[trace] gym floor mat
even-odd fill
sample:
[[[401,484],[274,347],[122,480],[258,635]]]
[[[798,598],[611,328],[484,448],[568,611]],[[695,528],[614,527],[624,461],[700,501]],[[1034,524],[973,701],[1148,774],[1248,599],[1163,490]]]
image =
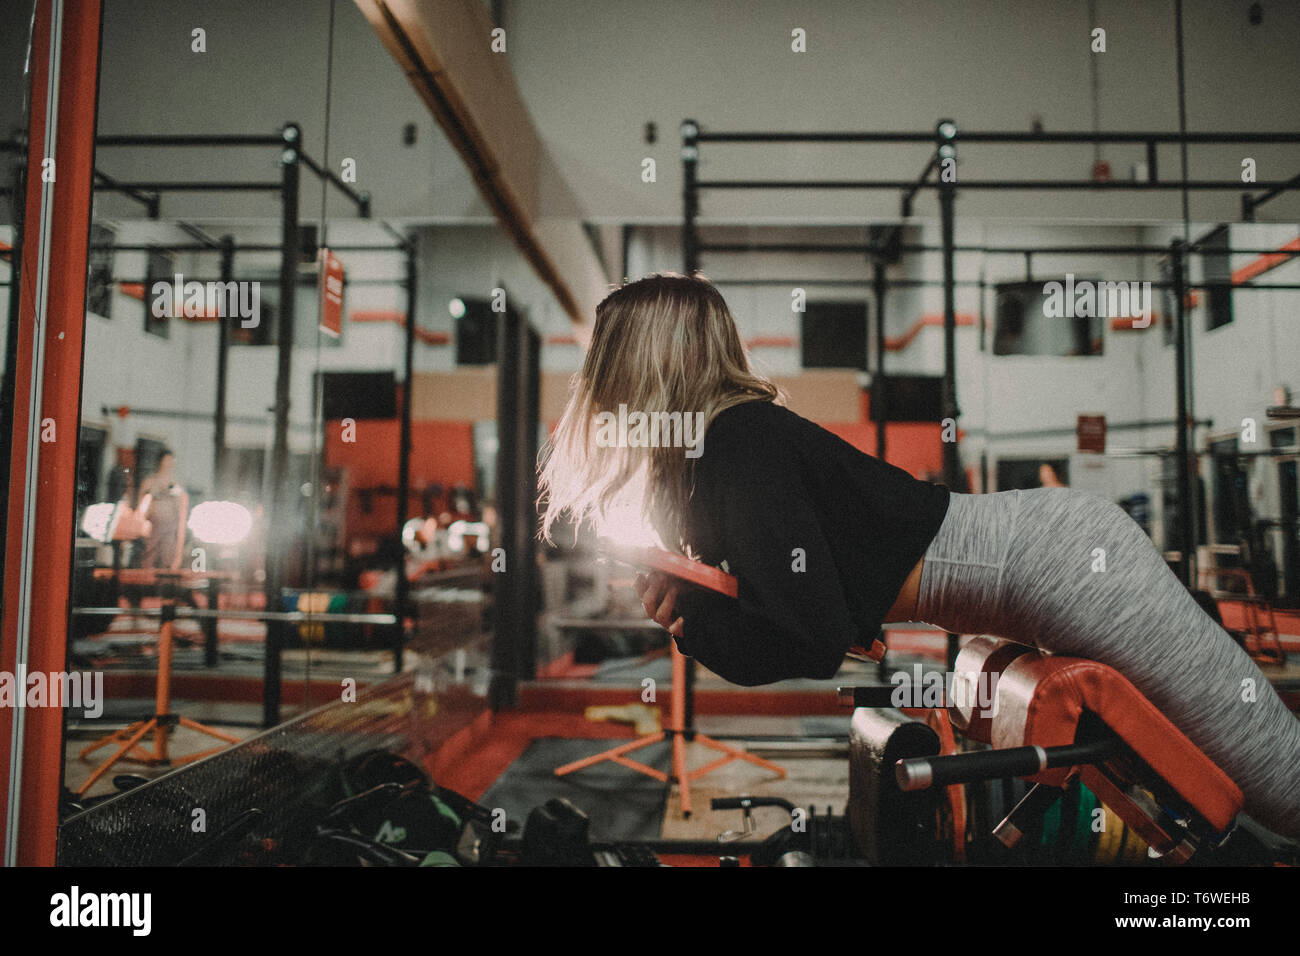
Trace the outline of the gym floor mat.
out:
[[[504,808],[509,819],[524,823],[530,810],[552,798],[565,797],[589,816],[591,839],[598,841],[659,840],[666,801],[666,785],[612,762],[604,762],[558,778],[554,773],[555,768],[611,748],[617,742],[606,739],[574,739],[546,737],[535,739],[478,801],[489,808]],[[669,771],[669,744],[656,743],[628,755],[658,770]]]
[[[693,783],[691,790],[693,812],[689,820],[682,815],[678,790],[674,788],[662,828],[662,838],[666,840],[716,840],[720,833],[729,830],[740,831],[744,822],[740,811],[713,811],[709,804],[713,798],[745,795],[782,797],[801,807],[813,806],[820,817],[830,805],[835,814],[844,814],[848,788],[848,766],[846,760],[811,757],[784,758],[776,756],[775,761],[788,771],[786,779],[779,779],[765,770],[743,762],[734,762]],[[752,811],[756,831],[744,842],[758,842],[790,823],[790,814],[780,807],[761,807]],[[694,766],[697,760],[688,758],[688,764]]]

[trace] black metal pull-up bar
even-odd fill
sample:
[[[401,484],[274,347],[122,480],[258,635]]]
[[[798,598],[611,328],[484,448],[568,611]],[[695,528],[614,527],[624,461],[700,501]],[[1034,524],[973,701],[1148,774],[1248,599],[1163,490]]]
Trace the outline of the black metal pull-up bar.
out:
[[[236,134],[202,135],[109,135],[96,137],[96,147],[152,148],[287,147],[297,143],[297,138],[287,138],[285,134],[289,129],[299,130],[291,123],[281,135]],[[194,192],[225,191],[238,192],[277,191],[282,189],[282,182],[226,181],[119,182],[97,170],[96,176],[102,181],[98,187],[106,191],[122,192],[146,204],[150,210],[150,218],[158,218],[158,201],[162,192]],[[333,186],[356,206],[361,218],[371,218],[371,198],[369,193],[355,190],[303,152],[299,146],[293,161],[303,164],[318,177]]]
[[[1018,131],[962,131],[959,138],[962,143],[1045,144],[1118,144],[1122,143],[1189,144],[1300,144],[1300,133],[1268,131],[1213,131],[1181,133],[1173,131],[1122,131],[1100,132],[1078,131],[1046,132]],[[810,143],[934,143],[934,131],[823,131],[797,132],[707,131],[696,125],[698,132],[693,136],[695,143],[768,143],[787,142]]]
[[[1023,246],[999,246],[973,245],[957,243],[953,246],[956,253],[978,253],[990,255],[1126,255],[1137,256],[1170,254],[1167,246],[1138,244],[1106,246],[1093,245]],[[872,249],[871,241],[865,237],[860,243],[767,243],[757,242],[699,243],[698,248],[703,251],[730,253],[766,252],[792,254],[840,254],[860,256]],[[1235,254],[1262,255],[1278,254],[1277,248],[1195,248],[1187,250],[1191,254],[1223,256]],[[931,253],[942,252],[942,246],[913,243],[900,243],[897,248],[902,253]]]
[[[857,288],[874,285],[876,280],[871,277],[847,279],[810,278],[806,277],[765,277],[761,278],[729,277],[714,277],[710,280],[716,285],[726,285],[755,287],[770,286],[784,286],[788,287],[809,286]],[[1300,283],[1275,283],[1263,285],[1225,281],[1208,281],[1176,283],[1171,281],[1155,280],[1142,280],[1153,289],[1172,290],[1176,288],[1187,290],[1229,290],[1235,292],[1290,291],[1300,291]],[[886,288],[930,288],[943,286],[943,279],[896,278],[884,280]],[[954,280],[952,284],[956,287],[985,289],[998,286],[999,282],[972,279],[968,280]]]
[[[1180,181],[1076,180],[998,180],[980,179],[951,184],[963,190],[986,191],[1174,191],[1240,191],[1242,183],[1234,181],[1198,180]],[[898,190],[943,189],[948,183],[924,180],[726,180],[697,180],[696,187],[703,189],[728,190],[876,190],[887,191]],[[1257,186],[1274,190],[1274,195],[1294,185],[1296,180],[1261,182]]]

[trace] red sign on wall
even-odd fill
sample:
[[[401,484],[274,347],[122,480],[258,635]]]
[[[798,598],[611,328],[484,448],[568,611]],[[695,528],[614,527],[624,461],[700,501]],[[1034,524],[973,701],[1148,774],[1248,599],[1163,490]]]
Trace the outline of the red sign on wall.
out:
[[[335,338],[341,336],[344,271],[342,263],[330,250],[322,247],[320,251],[321,263],[320,288],[320,329]]]
[[[1106,417],[1102,415],[1078,415],[1076,424],[1077,448],[1079,452],[1087,452],[1104,453],[1106,441]]]

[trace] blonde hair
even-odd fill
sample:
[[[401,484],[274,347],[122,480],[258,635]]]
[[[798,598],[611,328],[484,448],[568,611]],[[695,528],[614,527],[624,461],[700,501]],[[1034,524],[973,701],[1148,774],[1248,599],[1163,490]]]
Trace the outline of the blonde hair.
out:
[[[686,508],[690,495],[690,464],[683,447],[611,447],[594,439],[598,415],[617,412],[619,405],[646,413],[700,414],[705,428],[724,409],[752,400],[785,401],[777,385],[752,371],[731,312],[718,290],[704,276],[657,273],[623,284],[599,303],[590,346],[581,371],[574,376],[565,410],[547,446],[540,469],[539,492],[545,502],[540,536],[549,542],[554,522],[567,511],[577,525],[590,518],[602,520],[625,487],[645,468],[640,513],[659,533],[666,547],[682,552]]]

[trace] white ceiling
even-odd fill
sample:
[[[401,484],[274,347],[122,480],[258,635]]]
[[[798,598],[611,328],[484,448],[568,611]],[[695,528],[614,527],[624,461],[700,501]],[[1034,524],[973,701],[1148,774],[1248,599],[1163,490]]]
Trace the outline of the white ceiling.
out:
[[[1078,0],[826,0],[793,3],[776,0],[510,0],[504,13],[513,70],[542,137],[593,220],[678,221],[681,216],[678,123],[687,116],[718,130],[930,130],[945,116],[967,129],[1028,130],[1035,116],[1051,131],[1088,130],[1093,123],[1092,66],[1097,66],[1100,127],[1105,130],[1178,130],[1173,2],[1097,0],[1097,24],[1107,30],[1107,52],[1092,54],[1087,4]],[[1264,2],[1264,24],[1249,25],[1245,0],[1186,0],[1185,19],[1188,129],[1300,131],[1300,2]],[[928,146],[703,145],[701,178],[915,178],[928,158]],[[898,216],[898,194],[824,192],[706,194],[703,215],[731,221],[857,221]],[[966,193],[960,199],[962,215],[1124,219],[1181,218],[1179,195]],[[970,146],[959,149],[959,178],[1087,178],[1093,158],[1091,147],[1032,147],[1021,150]],[[1285,179],[1300,173],[1300,148],[1193,148],[1190,177],[1238,180],[1243,155],[1258,159],[1260,179]],[[1233,194],[1193,196],[1192,218],[1236,218],[1240,200]],[[1104,148],[1116,178],[1127,178],[1131,164],[1144,158],[1141,146]],[[1166,146],[1158,157],[1163,178],[1177,176],[1178,148]],[[640,182],[641,162],[647,156],[658,162],[658,184]],[[807,53],[791,53],[791,31],[806,30]],[[658,124],[659,143],[646,146],[642,129],[648,120]],[[934,215],[932,194],[917,202],[917,215]]]
[[[1177,130],[1173,3],[1097,0],[1097,20],[1107,31],[1107,53],[1091,54],[1086,3],[1061,0],[823,0],[791,3],[766,0],[507,0],[502,6],[510,63],[556,173],[543,187],[541,215],[610,223],[669,223],[681,220],[679,122],[689,116],[711,129],[811,130],[826,129],[926,130],[947,116],[966,129],[1027,129],[1037,116],[1049,131],[1091,128],[1093,64],[1097,67],[1101,128]],[[491,218],[462,164],[353,4],[337,0],[332,69],[328,54],[330,5],[319,0],[106,0],[99,133],[273,132],[287,119],[302,123],[307,152],[324,159],[326,79],[331,76],[328,162],[356,159],[360,188],[372,191],[377,216],[421,222],[485,222]],[[1268,0],[1262,27],[1247,24],[1247,0],[1186,0],[1188,128],[1300,130],[1300,3]],[[929,156],[927,146],[704,145],[701,177],[913,178]],[[1178,219],[1179,194],[966,192],[959,194],[959,214],[966,217],[1130,221]],[[897,218],[897,193],[822,192],[705,194],[704,221],[748,223],[856,223]],[[126,179],[210,178],[217,168],[233,178],[270,179],[277,175],[274,151],[157,150],[102,150],[100,168]],[[960,178],[1084,178],[1093,160],[1091,147],[968,147],[960,147]],[[1190,176],[1235,181],[1244,155],[1257,159],[1260,179],[1285,179],[1300,173],[1300,148],[1193,147]],[[258,217],[274,197],[200,195],[168,197],[165,216]],[[1235,192],[1192,196],[1193,220],[1237,219]],[[1101,153],[1121,179],[1142,156],[1141,147],[1105,147]],[[1261,219],[1300,218],[1300,200],[1290,197],[1265,207]],[[1178,175],[1178,149],[1167,146],[1159,154],[1162,178]],[[207,53],[189,52],[190,31],[207,29]],[[131,215],[135,207],[121,199],[101,197],[104,208]],[[806,30],[808,53],[789,51],[794,28]],[[934,216],[931,192],[917,199],[917,216]],[[645,158],[657,163],[657,183],[640,181]],[[319,186],[304,193],[304,210],[320,210]],[[402,146],[401,129],[414,122],[418,143]],[[331,215],[352,214],[337,196],[328,197]],[[645,122],[658,124],[658,142],[644,143]]]

